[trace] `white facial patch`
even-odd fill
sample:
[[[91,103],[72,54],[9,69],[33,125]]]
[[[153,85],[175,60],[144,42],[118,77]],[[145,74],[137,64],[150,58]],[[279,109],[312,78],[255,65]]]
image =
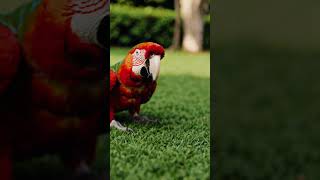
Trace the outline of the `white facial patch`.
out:
[[[139,50],[141,49],[137,49],[132,53],[133,59],[133,66],[140,66],[140,65],[145,63],[146,60],[145,57],[146,50],[143,49]]]
[[[71,25],[72,31],[76,34],[85,42],[100,45],[97,38],[97,34],[100,23],[103,18],[109,14],[109,0],[86,0],[82,1],[76,0],[72,0],[70,5],[68,6],[73,9],[71,11],[74,13],[71,17]]]
[[[141,74],[140,73],[141,68],[145,65],[146,58],[145,57],[146,50],[142,49],[136,49],[132,54],[133,59],[132,60],[133,65],[132,67],[132,71],[137,75]]]

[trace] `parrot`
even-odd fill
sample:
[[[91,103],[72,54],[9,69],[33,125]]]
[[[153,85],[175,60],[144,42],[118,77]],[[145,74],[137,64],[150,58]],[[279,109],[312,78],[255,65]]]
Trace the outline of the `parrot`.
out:
[[[132,132],[132,129],[124,126],[118,121],[115,118],[115,113],[126,110],[128,110],[132,118],[136,122],[148,122],[153,121],[147,117],[140,115],[140,106],[148,102],[157,88],[157,81],[160,71],[160,61],[164,58],[165,52],[164,48],[159,44],[152,42],[144,42],[135,46],[131,49],[123,60],[110,67],[109,97],[109,110],[110,128],[115,128],[122,131]]]
[[[30,157],[39,156],[49,153],[59,155],[66,168],[70,170],[71,174],[90,174],[90,166],[95,158],[96,146],[98,135],[105,133],[102,127],[106,97],[106,86],[107,72],[106,63],[109,56],[109,8],[110,0],[32,0],[31,2],[24,4],[13,12],[0,16],[0,159],[0,180],[9,180],[13,178],[13,164],[15,160],[23,160]]]

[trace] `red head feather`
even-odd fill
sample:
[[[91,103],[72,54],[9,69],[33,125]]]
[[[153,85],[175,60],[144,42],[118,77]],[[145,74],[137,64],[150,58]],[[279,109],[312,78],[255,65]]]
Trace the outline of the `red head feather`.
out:
[[[145,58],[148,59],[149,59],[150,55],[160,55],[162,59],[163,58],[165,54],[165,52],[164,48],[160,45],[156,43],[150,42],[143,42],[145,43],[141,43],[132,48],[129,52],[131,54],[137,49],[142,49],[146,50]]]

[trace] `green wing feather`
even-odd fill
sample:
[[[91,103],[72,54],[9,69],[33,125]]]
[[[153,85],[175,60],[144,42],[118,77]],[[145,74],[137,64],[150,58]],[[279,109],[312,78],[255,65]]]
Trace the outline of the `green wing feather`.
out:
[[[119,62],[111,66],[110,69],[111,69],[115,72],[119,72],[118,71],[122,63],[122,61]]]
[[[0,14],[0,23],[6,26],[11,29],[11,30],[17,34],[21,33],[23,30],[24,24],[25,26],[26,18],[30,16],[29,15],[33,13],[42,1],[43,0],[33,0],[32,2],[24,4],[20,6],[13,11],[5,14]]]

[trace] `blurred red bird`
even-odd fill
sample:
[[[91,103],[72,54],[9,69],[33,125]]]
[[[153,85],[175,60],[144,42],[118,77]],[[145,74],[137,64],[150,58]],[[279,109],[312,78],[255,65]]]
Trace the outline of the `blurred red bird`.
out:
[[[102,70],[105,59],[108,55],[106,48],[108,48],[109,20],[109,0],[34,0],[30,3],[24,5],[11,14],[0,17],[0,142],[0,180],[8,180],[12,179],[12,159],[29,157],[33,155],[40,155],[46,153],[56,153],[61,157],[66,166],[74,172],[85,173],[89,171],[89,166],[94,159],[97,136],[101,127],[100,120],[102,116],[105,92],[106,72]]]

